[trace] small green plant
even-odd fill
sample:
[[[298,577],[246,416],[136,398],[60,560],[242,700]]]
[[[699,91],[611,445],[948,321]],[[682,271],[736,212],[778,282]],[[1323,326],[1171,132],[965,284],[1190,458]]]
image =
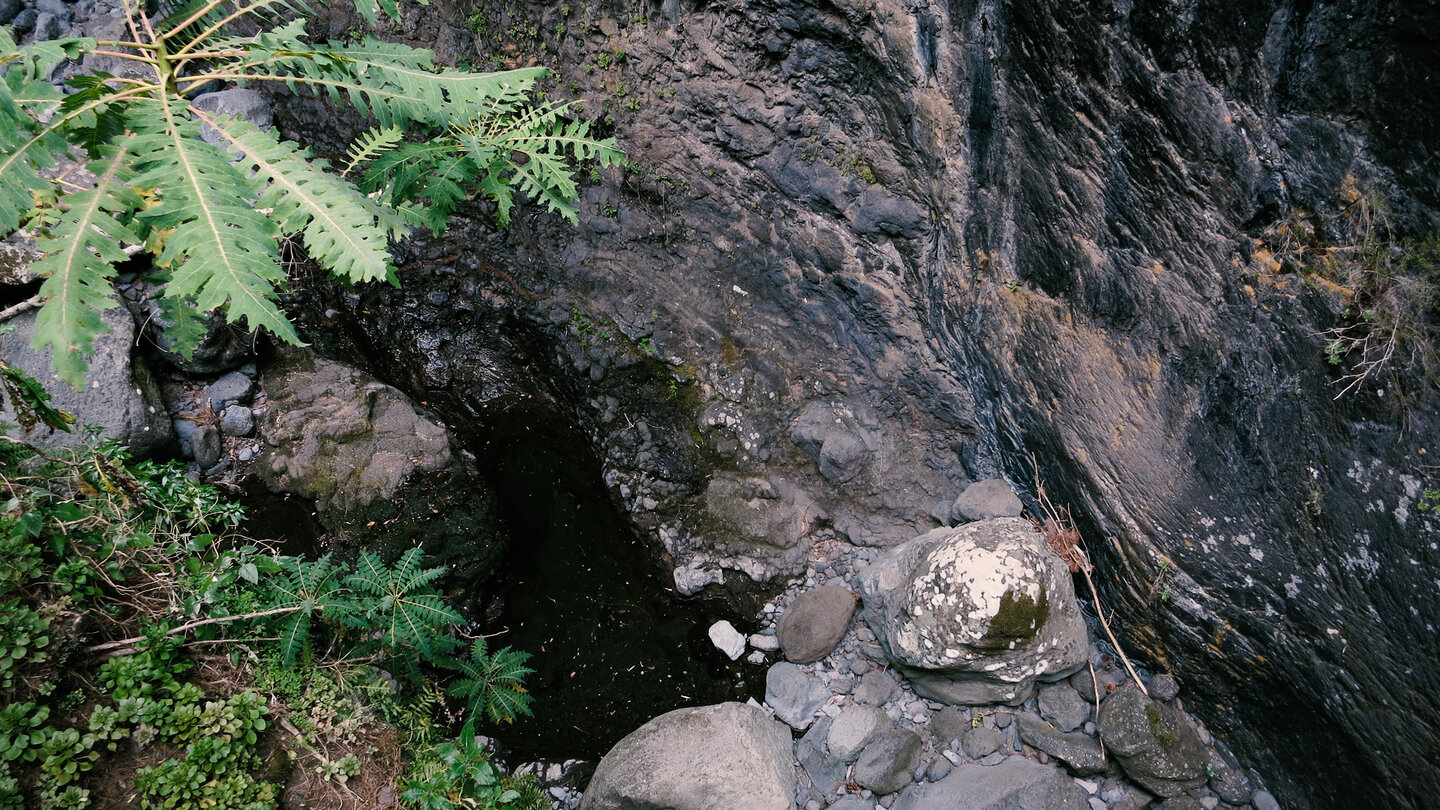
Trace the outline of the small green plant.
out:
[[[531,655],[505,647],[490,653],[483,637],[473,639],[469,659],[452,660],[449,665],[463,676],[449,687],[448,694],[465,699],[473,715],[486,717],[492,722],[512,722],[518,715],[530,716],[533,697],[523,688],[522,680],[534,671],[524,665]]]
[[[456,741],[443,743],[419,763],[399,798],[415,810],[459,810],[470,808],[481,810],[548,810],[549,802],[535,786],[532,778],[521,780],[506,780],[491,762],[489,754],[476,740],[473,719],[466,722]]]
[[[1422,491],[1420,499],[1417,505],[1417,509],[1422,512],[1433,512],[1440,511],[1440,490],[1427,488]]]
[[[489,25],[489,21],[488,14],[482,9],[475,9],[466,17],[465,22],[466,28],[478,36],[484,36],[488,29]]]

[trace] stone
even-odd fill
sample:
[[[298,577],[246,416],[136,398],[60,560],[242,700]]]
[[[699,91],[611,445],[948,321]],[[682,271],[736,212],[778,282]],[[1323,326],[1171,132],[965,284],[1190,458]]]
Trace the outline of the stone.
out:
[[[998,731],[984,726],[978,726],[965,733],[961,740],[962,747],[966,754],[973,759],[981,759],[998,750],[1005,740],[1005,735]]]
[[[35,40],[48,40],[58,38],[62,25],[61,21],[55,14],[48,12],[40,12],[35,19],[33,34]]]
[[[737,631],[729,621],[721,620],[712,624],[708,630],[708,636],[714,646],[732,660],[736,660],[744,653],[746,645],[746,637]]]
[[[1037,679],[1053,680],[1070,675],[1086,662],[1089,648],[1087,632],[1076,601],[1070,571],[1029,522],[1018,518],[1000,518],[934,530],[888,550],[858,573],[863,603],[862,617],[876,635],[886,655],[909,680],[917,695],[942,702],[958,704],[1020,703],[1030,695]]]
[[[826,748],[826,740],[833,726],[833,718],[821,717],[796,743],[796,759],[805,771],[815,789],[821,794],[827,796],[834,795],[846,780],[847,770],[845,762],[829,754]]]
[[[1147,685],[1150,696],[1156,700],[1165,701],[1174,700],[1178,695],[1180,690],[1178,682],[1174,676],[1167,674],[1157,674],[1152,677]]]
[[[273,122],[270,104],[262,94],[257,91],[245,88],[234,88],[215,92],[202,94],[192,99],[190,103],[200,110],[217,115],[227,115],[243,119],[262,130],[268,130]],[[207,126],[201,125],[201,138],[218,147],[226,148],[225,144],[218,135]]]
[[[773,635],[759,634],[751,634],[748,639],[750,646],[760,651],[767,652],[772,652],[780,649],[780,643],[777,637]]]
[[[219,431],[215,425],[181,418],[174,421],[174,431],[180,442],[182,454],[192,458],[201,469],[207,469],[215,465],[219,460],[222,449],[222,443]]]
[[[1272,794],[1264,790],[1259,790],[1254,793],[1251,802],[1256,810],[1281,810],[1279,803]]]
[[[860,703],[876,706],[880,706],[891,700],[899,690],[899,684],[885,670],[869,670],[862,675],[860,681],[854,692],[855,700]]]
[[[815,401],[808,404],[793,424],[790,433],[791,439],[816,457],[821,475],[832,481],[843,483],[854,479],[866,466],[869,455],[875,449],[876,441],[870,427],[878,422],[878,417],[867,407],[856,403]]]
[[[1062,761],[1070,773],[1077,776],[1085,776],[1104,772],[1107,767],[1107,762],[1100,745],[1095,739],[1080,732],[1066,732],[1052,726],[1039,717],[1025,712],[1018,717],[1019,738],[1025,743]]]
[[[971,729],[970,720],[961,708],[953,706],[947,706],[936,713],[932,719],[930,726],[932,733],[939,739],[943,741],[958,739]]]
[[[827,655],[839,642],[848,628],[858,601],[851,589],[838,586],[823,586],[803,592],[789,605],[781,616],[776,628],[776,635],[788,661],[798,663],[811,663]]]
[[[913,732],[905,729],[892,727],[877,734],[860,752],[854,764],[853,779],[857,784],[879,795],[883,795],[897,792],[912,782],[912,774],[918,765],[922,746],[922,739]]]
[[[1023,505],[1008,483],[1000,479],[987,479],[970,484],[956,499],[951,508],[951,514],[972,521],[999,518],[1020,517],[1023,511]]]
[[[227,436],[236,437],[244,437],[249,435],[254,431],[255,421],[253,411],[248,407],[241,405],[232,405],[222,413],[219,426],[222,433]]]
[[[100,427],[102,436],[129,447],[138,459],[173,450],[175,435],[165,410],[155,377],[134,348],[135,325],[125,310],[111,309],[100,313],[101,322],[110,330],[94,340],[95,353],[87,358],[88,371],[81,391],[60,380],[51,368],[51,350],[36,351],[29,345],[36,331],[36,312],[26,312],[6,322],[14,331],[0,336],[0,356],[11,365],[30,373],[50,394],[52,407],[75,415],[77,422],[73,432],[52,431],[41,424],[29,430],[19,426],[8,394],[0,411],[0,421],[17,425],[5,434],[41,447],[80,447],[86,440],[80,428],[88,424]]]
[[[875,810],[875,803],[857,796],[846,796],[829,805],[828,810]]]
[[[938,756],[930,762],[926,769],[925,776],[926,781],[933,782],[939,781],[950,773],[954,766],[949,759],[943,756]]]
[[[22,8],[21,0],[0,0],[0,25],[9,25]]]
[[[618,742],[601,761],[580,802],[579,810],[727,810],[742,807],[758,810],[792,810],[796,784],[789,730],[759,709],[738,702],[678,710],[657,717]]]
[[[765,701],[782,721],[799,731],[809,727],[815,713],[830,698],[830,692],[822,681],[793,663],[779,662],[767,671]]]
[[[943,780],[906,790],[895,804],[893,810],[1053,810],[1089,810],[1086,793],[1058,769],[1018,757],[1013,757],[993,766],[985,767],[974,765],[956,767]]]
[[[1209,753],[1199,738],[1194,721],[1177,708],[1146,697],[1133,685],[1125,685],[1103,702],[1097,726],[1102,742],[1119,760],[1124,771],[1133,781],[1152,793],[1167,798],[1205,784]]]
[[[826,748],[830,755],[844,762],[852,762],[868,742],[886,726],[894,726],[885,713],[876,707],[857,704],[844,709],[834,720],[825,741]]]
[[[248,405],[252,400],[257,387],[253,379],[237,371],[233,371],[225,374],[206,387],[201,397],[201,405],[207,405],[217,413],[219,413],[234,404]]]
[[[1167,799],[1156,806],[1155,810],[1205,810],[1201,802],[1194,797],[1184,794]]]
[[[1230,804],[1239,806],[1252,803],[1252,797],[1248,781],[1236,760],[1230,754],[1210,749],[1209,754],[1209,786],[1221,799]]]
[[[1038,706],[1041,716],[1054,725],[1059,731],[1068,732],[1081,727],[1090,717],[1092,705],[1074,689],[1064,682],[1041,685],[1038,695]]]

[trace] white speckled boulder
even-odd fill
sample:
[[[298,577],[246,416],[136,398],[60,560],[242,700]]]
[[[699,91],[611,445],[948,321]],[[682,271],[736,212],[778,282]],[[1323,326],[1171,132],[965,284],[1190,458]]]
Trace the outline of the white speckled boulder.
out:
[[[886,552],[860,573],[863,615],[892,661],[909,678],[917,693],[933,700],[959,704],[1020,703],[1031,694],[1036,680],[1054,680],[1075,672],[1087,659],[1087,637],[1068,569],[1028,521],[1017,518],[999,518],[928,532]]]

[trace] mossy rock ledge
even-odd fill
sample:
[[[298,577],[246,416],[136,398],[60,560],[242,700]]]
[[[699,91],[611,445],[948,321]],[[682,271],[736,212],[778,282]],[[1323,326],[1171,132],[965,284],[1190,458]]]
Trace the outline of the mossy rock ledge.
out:
[[[971,705],[1022,702],[1032,693],[1037,680],[1052,681],[1077,671],[1086,661],[1087,637],[1067,567],[1028,521],[1016,518],[999,518],[931,531],[885,552],[859,574],[864,617],[891,661],[908,677],[919,695],[942,702]]]

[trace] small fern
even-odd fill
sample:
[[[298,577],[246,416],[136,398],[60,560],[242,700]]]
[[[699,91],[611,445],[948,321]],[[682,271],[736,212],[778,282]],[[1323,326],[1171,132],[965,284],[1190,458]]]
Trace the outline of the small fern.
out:
[[[393,566],[386,566],[378,555],[369,551],[362,551],[354,573],[344,579],[344,583],[356,598],[356,611],[345,619],[350,625],[374,635],[360,646],[362,650],[377,648],[403,663],[409,660],[411,651],[426,660],[440,659],[456,646],[455,640],[444,632],[448,628],[463,624],[464,618],[439,595],[432,583],[446,572],[443,568],[423,569],[420,563],[423,552],[419,547],[407,550]]]
[[[535,671],[525,665],[532,655],[525,652],[515,651],[507,646],[492,653],[488,652],[486,639],[479,637],[472,642],[469,660],[451,660],[446,662],[465,677],[451,684],[447,690],[447,694],[465,699],[473,715],[488,717],[491,722],[512,722],[518,716],[530,716],[533,698],[523,686],[523,678]]]

